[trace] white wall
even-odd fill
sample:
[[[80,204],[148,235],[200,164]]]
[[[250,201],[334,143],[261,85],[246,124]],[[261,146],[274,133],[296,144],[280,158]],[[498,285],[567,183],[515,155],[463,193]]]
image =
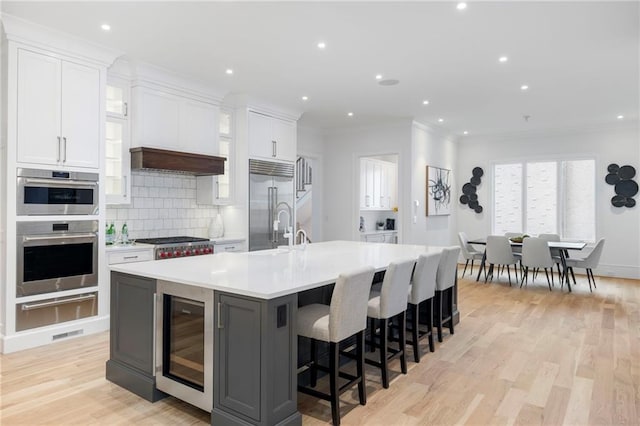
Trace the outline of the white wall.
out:
[[[323,212],[324,218],[324,240],[360,240],[359,231],[359,171],[360,157],[365,156],[398,154],[399,179],[398,184],[398,204],[400,212],[409,208],[410,191],[409,176],[411,149],[411,124],[409,120],[361,128],[333,129],[325,135],[324,176],[325,191]],[[399,241],[403,242],[402,229],[404,219],[400,219],[396,225],[399,231]]]
[[[605,183],[607,164],[631,164],[640,172],[640,133],[637,123],[624,123],[592,129],[559,131],[507,137],[467,137],[459,141],[456,171],[460,184],[469,180],[473,167],[480,166],[485,172],[478,190],[479,199],[484,208],[483,213],[477,214],[457,201],[458,210],[458,230],[466,232],[470,238],[483,237],[491,233],[492,189],[492,167],[495,162],[518,161],[533,159],[552,159],[595,158],[596,164],[596,237],[607,239],[597,273],[622,277],[640,278],[640,207],[628,208],[614,208],[609,201],[614,194],[613,187]],[[640,177],[636,175],[636,182],[640,181]],[[636,196],[636,201],[640,203],[640,197]]]
[[[457,211],[458,186],[456,176],[456,157],[457,147],[452,138],[446,134],[419,123],[414,122],[411,129],[412,135],[411,150],[412,154],[410,171],[400,169],[404,176],[405,182],[411,182],[411,191],[410,202],[405,203],[412,207],[403,213],[404,223],[410,225],[404,229],[404,243],[448,246],[457,243],[455,235]],[[426,216],[426,165],[453,170],[453,177],[451,192],[451,214],[444,216]],[[415,200],[419,200],[419,207],[415,208],[413,204]]]
[[[425,217],[426,193],[426,164],[454,170],[456,146],[451,137],[421,124],[406,120],[398,122],[363,128],[334,130],[326,136],[325,155],[325,239],[346,239],[359,240],[358,230],[359,208],[359,157],[366,156],[398,154],[398,209],[396,226],[400,243],[413,244],[448,245],[455,243],[455,226],[456,214],[454,208],[451,215],[438,217]],[[418,200],[420,204],[416,212],[413,205],[413,200]],[[456,199],[455,173],[452,200]],[[415,214],[417,223],[412,223]]]
[[[311,234],[314,242],[324,241],[324,222],[323,217],[324,195],[324,135],[322,131],[318,129],[307,127],[297,126],[297,155],[313,159],[312,168],[312,224]]]

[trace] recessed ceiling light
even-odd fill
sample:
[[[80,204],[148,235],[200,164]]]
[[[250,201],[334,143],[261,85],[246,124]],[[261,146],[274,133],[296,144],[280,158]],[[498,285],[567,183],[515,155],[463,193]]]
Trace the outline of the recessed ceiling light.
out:
[[[351,117],[355,114],[352,112],[348,112],[347,116],[348,115],[350,117]]]
[[[302,96],[302,100],[305,101],[309,100],[308,99],[308,96]]]
[[[623,115],[619,115],[618,114],[617,119],[621,120],[625,118],[624,117]]]
[[[499,62],[504,63],[508,61],[508,57],[506,56],[502,56],[500,57],[499,58]]]
[[[423,100],[423,105],[428,105],[429,103],[429,101],[427,100]]]
[[[523,91],[525,91],[529,89],[529,86],[527,85],[523,85],[519,88]]]
[[[463,10],[467,8],[467,4],[464,2],[459,2],[456,7],[459,10]]]
[[[317,45],[318,48],[321,49],[325,49],[326,47],[326,43],[324,42],[319,42]]]
[[[381,74],[377,74],[375,77],[376,80],[378,80],[382,79],[383,76]]]
[[[463,131],[463,133],[464,135],[468,135],[468,131],[464,130],[466,131]]]
[[[101,29],[105,31],[109,31],[111,30],[111,26],[108,24],[102,24],[101,27]]]
[[[441,123],[445,120],[443,118],[439,118],[438,121],[439,122]]]
[[[399,80],[395,79],[387,79],[383,80],[379,80],[379,84],[383,86],[393,86],[399,84]]]
[[[231,69],[226,69],[226,74],[231,75],[233,74],[233,70]]]

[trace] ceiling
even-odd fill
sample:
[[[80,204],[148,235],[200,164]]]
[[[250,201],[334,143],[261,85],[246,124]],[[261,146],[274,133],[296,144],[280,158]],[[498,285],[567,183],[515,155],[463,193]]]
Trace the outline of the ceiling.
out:
[[[439,127],[457,135],[479,135],[597,125],[618,121],[617,115],[623,115],[625,121],[639,119],[639,2],[469,2],[466,10],[458,11],[455,2],[76,2],[3,2],[2,11],[123,51],[131,58],[163,67],[230,93],[246,93],[268,102],[303,112],[302,125],[321,128],[368,125],[380,121],[409,118]],[[400,80],[396,86],[380,86],[374,76]],[[99,28],[103,22],[112,25],[108,33]],[[324,51],[317,48],[319,40],[327,43]],[[497,59],[504,54],[509,60],[503,64]],[[233,69],[233,76],[225,73],[227,68]],[[523,84],[530,86],[527,91],[520,90]]]

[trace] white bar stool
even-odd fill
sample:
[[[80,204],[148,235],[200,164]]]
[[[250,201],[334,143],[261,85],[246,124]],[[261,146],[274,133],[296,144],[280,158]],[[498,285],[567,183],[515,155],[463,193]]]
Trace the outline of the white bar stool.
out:
[[[366,394],[364,368],[364,332],[366,328],[368,295],[373,281],[374,270],[371,266],[340,275],[334,287],[330,305],[318,304],[311,304],[299,308],[297,315],[297,329],[298,335],[311,338],[311,360],[309,364],[311,375],[310,387],[297,386],[299,391],[331,402],[333,425],[340,425],[339,394],[354,384],[358,383],[359,401],[361,405],[366,405]],[[339,371],[339,343],[344,340],[356,334],[356,355],[341,353],[356,359],[357,368],[357,375],[355,376]],[[330,384],[330,394],[323,393],[311,388],[316,386],[317,376],[317,370],[329,372]],[[317,362],[317,341],[329,342],[329,367],[320,366]],[[338,377],[347,378],[349,382],[340,387],[338,385]]]

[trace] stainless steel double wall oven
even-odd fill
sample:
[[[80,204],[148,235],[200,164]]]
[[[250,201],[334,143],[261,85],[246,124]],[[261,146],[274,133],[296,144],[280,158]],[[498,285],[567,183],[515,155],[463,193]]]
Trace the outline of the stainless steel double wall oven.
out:
[[[94,219],[98,211],[98,173],[74,172],[18,168],[17,173],[17,216],[38,216],[43,220],[19,219],[16,225],[16,296],[19,300],[16,306],[16,331],[23,330],[97,315],[99,221]],[[87,293],[56,295],[62,291],[86,288]],[[48,294],[50,298],[32,297]],[[57,221],[60,216],[69,216]],[[25,302],[19,299],[29,297]]]

